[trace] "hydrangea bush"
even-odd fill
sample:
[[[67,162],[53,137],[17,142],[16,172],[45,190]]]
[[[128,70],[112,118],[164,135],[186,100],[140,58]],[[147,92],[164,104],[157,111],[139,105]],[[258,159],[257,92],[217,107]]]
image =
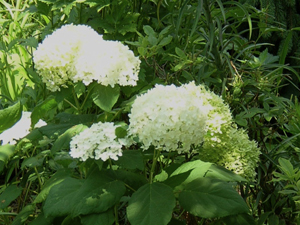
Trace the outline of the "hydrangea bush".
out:
[[[176,86],[174,85],[150,84],[145,80],[138,84],[141,61],[128,47],[117,41],[104,40],[96,31],[85,25],[69,25],[63,26],[46,37],[33,54],[35,68],[52,94],[34,108],[34,122],[51,112],[55,114],[48,117],[49,123],[41,128],[37,128],[26,136],[26,141],[17,143],[16,149],[25,152],[27,159],[22,163],[22,167],[34,168],[42,190],[33,201],[42,212],[34,222],[44,221],[48,224],[69,224],[74,221],[78,224],[95,224],[95,221],[110,225],[114,223],[119,224],[119,215],[123,215],[132,225],[168,225],[174,215],[180,215],[185,211],[201,218],[228,218],[236,221],[238,217],[246,219],[250,209],[244,200],[232,186],[233,183],[254,181],[256,166],[258,162],[259,150],[255,141],[250,141],[245,130],[239,129],[234,122],[228,105],[217,95],[210,91],[202,84],[197,85],[193,82]],[[36,167],[45,165],[57,173],[49,178],[44,186]],[[60,90],[71,86],[76,93],[71,94]],[[26,132],[22,136],[26,135],[29,131],[30,122],[26,122]],[[27,152],[31,147],[33,152],[31,157]],[[132,89],[119,86],[137,86]],[[85,104],[85,115],[81,110]],[[7,149],[13,153],[15,147]],[[42,141],[46,135],[48,141]],[[81,86],[74,88],[79,82]],[[84,98],[79,97],[84,93]],[[35,156],[36,151],[41,151]]]

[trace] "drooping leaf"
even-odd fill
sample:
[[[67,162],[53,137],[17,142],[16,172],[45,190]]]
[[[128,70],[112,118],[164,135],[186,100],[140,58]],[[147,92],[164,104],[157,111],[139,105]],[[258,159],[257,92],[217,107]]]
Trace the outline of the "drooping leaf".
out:
[[[247,180],[239,175],[220,166],[216,165],[213,164],[209,169],[206,174],[205,177],[208,177],[218,179],[225,181],[229,181],[234,182],[232,181],[238,182],[247,181]]]
[[[222,219],[226,224],[227,225],[233,225],[231,224],[238,225],[256,225],[255,221],[253,217],[247,214],[236,214],[238,215],[234,215],[228,216]]]
[[[21,188],[16,185],[9,185],[9,186],[5,188],[5,190],[1,193],[0,198],[0,209],[3,209],[9,206],[11,202],[15,200],[18,196],[19,197],[22,192],[22,188]]]
[[[51,225],[53,224],[52,221],[53,218],[47,217],[49,218],[46,218],[43,212],[39,214],[33,221],[28,224],[31,225]]]
[[[164,182],[169,183],[170,180],[172,180],[172,184],[175,184],[176,182],[177,181],[171,177],[176,176],[178,177],[176,179],[180,178],[181,182],[178,185],[176,189],[182,189],[184,186],[185,185],[195,179],[200,177],[204,177],[207,172],[211,166],[212,164],[213,163],[205,162],[204,162],[200,160],[196,160],[194,161],[185,163],[178,167],[170,176],[170,177]],[[181,180],[185,177],[186,177],[185,180]]]
[[[95,214],[91,214],[84,216],[81,217],[81,221],[83,225],[110,225],[114,223],[114,216],[112,208],[107,211],[102,213]]]
[[[34,126],[39,120],[40,119],[46,115],[50,110],[55,108],[57,105],[57,101],[56,101],[54,96],[49,96],[47,99],[35,107],[31,114],[31,125]]]
[[[120,93],[120,88],[119,86],[115,86],[113,89],[111,86],[109,86],[98,85],[94,87],[92,95],[91,95],[95,104],[100,108],[105,111],[110,112],[113,107],[117,101],[119,97]]]
[[[21,169],[24,169],[26,167],[31,168],[41,166],[43,164],[45,157],[49,155],[50,153],[49,149],[44,151],[34,156],[24,159],[23,163],[22,161]]]
[[[131,187],[130,188],[135,190],[139,189],[139,188],[147,183],[147,179],[143,176],[140,174],[124,170],[116,170],[118,171],[113,171],[115,172],[111,175],[114,176],[116,180],[119,180],[125,183],[127,187]]]
[[[172,212],[176,202],[172,189],[168,186],[164,184],[160,183],[154,183],[150,184],[147,184],[143,186],[133,194],[129,202],[127,209],[127,213],[128,219],[132,225],[166,225],[170,221],[172,216]]]
[[[2,172],[10,157],[14,154],[15,148],[15,146],[13,145],[5,144],[7,145],[0,146],[0,172]]]
[[[24,207],[15,218],[12,224],[13,225],[23,225],[30,215],[34,212],[35,208],[35,206],[33,205],[28,205]]]
[[[67,215],[72,215],[73,218],[79,215],[85,215],[95,213],[100,213],[104,212],[110,208],[117,203],[124,193],[126,189],[123,182],[116,180],[112,179],[109,173],[105,172],[94,171],[86,180],[81,180],[73,178],[68,177],[58,184],[51,188],[44,205],[44,210],[46,217],[51,216],[55,217]]]
[[[223,217],[243,213],[248,213],[249,210],[247,205],[240,195],[233,189],[231,185],[225,182],[219,180],[207,178],[198,178],[187,184],[179,195],[179,201],[180,205],[190,213],[196,216],[206,218],[210,218]]]
[[[124,152],[123,150],[122,156],[118,158],[118,160],[114,162],[118,165],[121,166],[126,169],[136,169],[143,170],[144,168],[143,156],[140,150],[125,150]]]
[[[0,133],[1,133],[5,130],[13,126],[16,122],[20,120],[22,113],[22,106],[20,102],[17,103],[9,107],[2,110],[0,110]]]
[[[58,151],[69,148],[70,144],[70,142],[72,138],[73,137],[81,132],[87,128],[87,126],[82,124],[79,124],[72,127],[67,130],[57,138],[53,145],[51,149],[51,151],[53,154]]]
[[[46,198],[51,188],[56,185],[60,183],[66,179],[66,178],[70,177],[70,172],[65,170],[61,170],[57,172],[44,184],[43,188],[36,198],[35,197],[34,203],[39,203],[43,202]]]

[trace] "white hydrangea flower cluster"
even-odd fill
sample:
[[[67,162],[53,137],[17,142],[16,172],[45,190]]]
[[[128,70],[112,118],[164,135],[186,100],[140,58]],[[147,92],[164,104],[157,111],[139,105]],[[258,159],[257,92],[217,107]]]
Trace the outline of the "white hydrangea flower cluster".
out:
[[[190,150],[191,145],[197,146],[203,142],[204,135],[206,134],[207,115],[210,109],[210,105],[206,104],[200,96],[201,89],[196,89],[195,83],[191,83],[178,87],[171,85],[167,86],[157,85],[146,93],[136,98],[132,106],[131,112],[129,115],[130,121],[128,135],[137,136],[145,149],[149,148],[152,145],[160,149],[167,151],[171,151],[186,152]]]
[[[167,86],[157,85],[146,93],[136,98],[132,106],[131,112],[129,115],[130,120],[129,129],[129,134],[138,137],[145,150],[152,145],[157,148],[168,151],[172,151],[185,152],[190,150],[191,145],[202,145],[199,152],[200,159],[218,164],[241,175],[250,180],[255,177],[255,169],[259,159],[260,151],[255,142],[250,140],[244,130],[236,128],[228,105],[224,103],[221,97],[208,90],[202,85],[197,85],[193,82],[177,87],[171,85]]]
[[[108,122],[104,123],[100,122],[94,124],[89,128],[86,129],[73,137],[70,143],[70,153],[71,157],[75,158],[79,158],[80,160],[85,161],[89,158],[93,158],[97,160],[100,159],[104,161],[110,158],[110,159],[117,160],[119,156],[122,156],[122,146],[129,146],[133,143],[127,138],[117,138],[116,133],[115,135],[115,130],[118,126],[112,123]]]
[[[106,86],[110,84],[113,88],[116,84],[123,86],[130,85],[135,86],[138,79],[138,75],[140,67],[140,61],[128,47],[117,41],[109,41],[103,40],[102,36],[100,35],[90,27],[85,25],[77,25],[69,24],[62,27],[46,37],[43,42],[39,44],[36,50],[33,54],[33,58],[37,72],[41,75],[43,81],[49,90],[54,91],[60,90],[60,87],[67,87],[68,82],[74,83],[80,81],[87,85],[94,81]]]
[[[14,145],[18,142],[16,141],[24,137],[28,134],[30,133],[31,123],[31,112],[22,112],[22,116],[20,120],[10,128],[6,130],[0,134],[0,142],[2,142],[2,145],[9,144]],[[47,125],[46,121],[40,120],[35,124],[34,128],[38,128]]]

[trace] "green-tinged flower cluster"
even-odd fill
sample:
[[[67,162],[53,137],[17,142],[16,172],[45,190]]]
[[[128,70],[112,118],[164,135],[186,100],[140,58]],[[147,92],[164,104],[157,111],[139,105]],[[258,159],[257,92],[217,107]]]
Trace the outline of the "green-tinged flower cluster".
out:
[[[244,177],[249,180],[253,180],[256,175],[255,169],[259,160],[260,151],[255,141],[251,141],[246,133],[244,129],[237,129],[234,125],[221,130],[224,132],[212,136],[206,135],[204,143],[202,148],[200,151],[200,157],[202,160],[212,162],[222,166]]]
[[[117,160],[119,156],[122,156],[122,146],[129,146],[133,143],[129,139],[125,138],[117,138],[116,133],[115,135],[115,130],[118,126],[108,122],[104,123],[100,122],[94,124],[89,128],[86,129],[73,137],[70,143],[70,155],[74,158],[79,158],[80,160],[85,161],[89,158],[100,159],[104,161],[110,158],[111,159]]]
[[[133,136],[137,136],[145,149],[149,148],[152,145],[159,149],[167,151],[171,151],[186,152],[190,150],[191,145],[200,145],[203,141],[204,136],[206,132],[207,115],[210,109],[210,105],[206,104],[205,99],[200,97],[201,95],[202,88],[199,88],[193,83],[192,83],[178,87],[171,85],[167,86],[157,85],[146,93],[137,97],[132,106],[131,112],[129,115],[130,120],[129,129],[129,134]]]
[[[86,86],[95,81],[105,86],[109,85],[113,87],[117,84],[123,86],[130,85],[135,86],[138,79],[138,75],[140,67],[140,61],[128,47],[117,41],[109,41],[103,40],[102,36],[88,26],[82,25],[74,25],[70,24],[62,27],[46,37],[44,41],[39,44],[33,55],[34,64],[36,69],[41,76],[48,89],[54,92],[58,90],[62,87],[67,87],[69,82],[75,83],[81,80]]]

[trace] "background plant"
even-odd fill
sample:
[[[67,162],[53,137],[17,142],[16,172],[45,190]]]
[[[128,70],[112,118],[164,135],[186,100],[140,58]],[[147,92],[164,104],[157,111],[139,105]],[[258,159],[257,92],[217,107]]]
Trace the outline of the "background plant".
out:
[[[32,124],[41,118],[51,123],[45,127],[34,130],[15,147],[1,145],[1,183],[5,184],[1,190],[2,206],[1,219],[8,225],[14,219],[15,224],[27,223],[39,215],[45,192],[75,171],[74,179],[97,176],[91,171],[107,167],[98,162],[92,165],[89,161],[77,167],[67,153],[69,138],[97,121],[127,121],[127,113],[135,95],[152,87],[157,83],[179,84],[194,80],[198,83],[204,83],[228,102],[237,124],[249,130],[249,135],[260,144],[262,155],[256,183],[240,183],[239,192],[251,208],[251,214],[258,224],[283,224],[296,223],[298,219],[295,194],[282,194],[287,180],[276,180],[272,178],[273,171],[284,173],[280,168],[279,158],[289,159],[295,169],[298,164],[298,145],[297,100],[281,97],[290,95],[284,85],[294,86],[297,91],[297,35],[298,25],[287,17],[297,18],[296,1],[287,3],[265,2],[189,0],[183,1],[89,1],[33,1],[1,2],[1,33],[1,97],[2,118],[7,118],[10,114],[14,114],[10,124],[2,124],[1,131],[9,127],[20,118],[22,109],[32,111]],[[69,115],[76,112],[71,104],[76,105],[71,89],[65,89],[59,93],[49,93],[41,82],[35,71],[31,58],[32,50],[45,36],[63,25],[69,23],[90,25],[108,40],[119,40],[129,45],[136,54],[141,56],[142,63],[138,85],[133,88],[121,87],[119,100],[113,106],[109,101],[106,105],[110,110],[103,111],[92,99],[86,101],[83,111],[88,115]],[[131,164],[121,161],[119,166],[142,173],[150,164],[144,164],[153,158],[153,152],[148,152],[142,157],[140,152],[134,149],[137,159]],[[175,216],[178,221],[195,222],[201,220],[197,217],[179,210]],[[202,224],[233,224],[231,217],[219,219],[202,219]],[[120,223],[126,223],[127,219],[123,210],[128,202],[125,197],[118,207]],[[75,223],[77,219],[62,217],[57,219],[56,223]],[[78,86],[78,99],[83,104],[85,90]],[[173,157],[180,165],[190,157]],[[168,164],[166,159],[159,159],[157,163],[163,167]],[[167,175],[163,172],[155,179],[161,182]],[[112,222],[113,208],[105,219]],[[234,221],[238,221],[243,225],[244,217],[236,217]],[[74,184],[84,186],[81,181],[70,179]],[[47,222],[42,214],[36,219]],[[165,171],[170,178],[173,169]],[[273,7],[277,4],[283,4],[281,8]],[[141,179],[140,186],[146,181]],[[128,158],[135,157],[129,153]]]

